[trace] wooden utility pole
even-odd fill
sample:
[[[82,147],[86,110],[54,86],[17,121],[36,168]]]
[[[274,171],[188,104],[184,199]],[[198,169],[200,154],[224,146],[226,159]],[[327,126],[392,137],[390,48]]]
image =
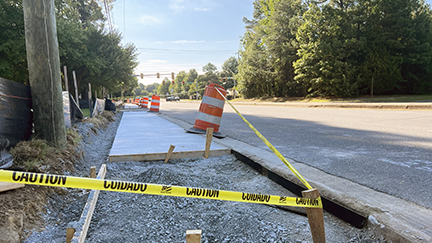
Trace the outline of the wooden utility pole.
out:
[[[54,0],[23,0],[23,6],[25,26],[25,35],[30,84],[31,90],[35,132],[37,136],[51,143],[57,147],[62,148],[66,145],[66,131],[63,110],[62,85],[61,82],[60,65],[54,5]]]

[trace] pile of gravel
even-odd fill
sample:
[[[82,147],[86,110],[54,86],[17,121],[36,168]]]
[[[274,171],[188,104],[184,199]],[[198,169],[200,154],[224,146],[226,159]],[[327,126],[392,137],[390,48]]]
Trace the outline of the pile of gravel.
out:
[[[225,201],[112,192],[101,191],[87,236],[86,242],[185,242],[186,230],[202,229],[202,242],[313,242],[306,217],[266,205]],[[89,128],[79,128],[81,134],[84,134],[82,149],[84,156],[83,162],[76,165],[78,169],[75,175],[88,176],[90,166],[107,163],[107,172],[106,179],[173,185],[269,194],[283,196],[293,196],[289,191],[260,174],[230,155],[205,159],[185,159],[171,160],[165,165],[163,161],[147,162],[128,162],[106,163],[120,118],[104,130],[92,135]],[[65,195],[53,195],[47,208],[47,213],[44,217],[48,224],[44,232],[33,232],[26,242],[64,242],[67,227],[73,222],[78,220],[84,207],[88,194],[87,190],[73,189],[65,189]],[[375,238],[369,231],[356,229],[325,212],[324,217],[327,242],[385,242],[384,240]]]

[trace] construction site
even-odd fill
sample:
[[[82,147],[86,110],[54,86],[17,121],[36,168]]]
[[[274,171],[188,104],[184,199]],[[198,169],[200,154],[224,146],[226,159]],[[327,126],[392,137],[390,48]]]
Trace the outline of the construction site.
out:
[[[315,207],[322,212],[317,221],[318,229],[310,226],[311,218],[306,205],[314,205],[313,200],[306,200],[299,192],[306,190],[299,179],[295,177],[281,161],[274,161],[272,166],[256,156],[267,157],[272,155],[256,154],[253,147],[220,134],[212,138],[213,132],[218,133],[219,124],[215,123],[207,129],[200,122],[200,113],[211,113],[201,104],[194,125],[164,114],[158,97],[154,96],[149,100],[143,98],[120,105],[116,114],[104,111],[99,122],[90,121],[98,118],[87,118],[73,126],[81,140],[75,149],[79,157],[63,168],[55,170],[49,165],[40,165],[35,171],[40,173],[13,172],[10,181],[33,185],[10,187],[0,194],[2,214],[1,242],[185,242],[268,242],[326,242],[371,242],[393,242],[377,230],[377,226],[362,214],[342,206],[331,206],[333,202],[325,198],[323,204],[333,213],[322,211],[322,206]],[[212,103],[224,107],[222,97],[214,94],[216,88],[210,85],[208,93],[220,100]],[[103,190],[91,190],[93,182],[85,180],[103,180]],[[223,193],[236,192],[241,194],[240,199],[233,196],[222,197]],[[176,187],[186,187],[186,194],[176,195]],[[274,204],[270,199],[277,196],[270,195],[278,195]],[[205,97],[203,103],[213,100]],[[51,188],[41,193],[41,188]],[[129,193],[142,191],[146,194]],[[63,175],[53,176],[48,175],[63,173]],[[152,187],[157,187],[153,192],[149,191]],[[8,177],[2,174],[3,181]]]

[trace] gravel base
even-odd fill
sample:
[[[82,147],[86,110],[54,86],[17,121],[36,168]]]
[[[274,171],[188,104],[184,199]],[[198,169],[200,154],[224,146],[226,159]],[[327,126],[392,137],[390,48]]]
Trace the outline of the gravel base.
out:
[[[312,242],[309,225],[306,217],[266,205],[224,201],[112,192],[101,191],[87,237],[86,242],[185,242],[186,230],[202,229],[202,242]],[[163,161],[149,162],[120,162],[107,164],[107,179],[227,190],[287,196],[294,196],[288,191],[230,155],[206,159],[187,159],[171,160],[165,165]],[[33,232],[25,242],[65,242],[66,229],[70,223],[78,220],[81,214],[88,195],[88,191],[76,189],[65,189],[66,195],[53,195],[47,208],[47,213],[44,217],[49,225],[44,232]],[[120,119],[116,119],[105,131],[99,131],[97,135],[91,133],[88,125],[82,125],[78,130],[84,135],[82,147],[84,158],[82,162],[76,165],[77,171],[74,175],[81,176],[89,176],[90,166],[95,165],[99,168],[101,164],[106,162]],[[385,242],[385,240],[373,236],[371,232],[354,228],[325,212],[324,217],[327,242]]]

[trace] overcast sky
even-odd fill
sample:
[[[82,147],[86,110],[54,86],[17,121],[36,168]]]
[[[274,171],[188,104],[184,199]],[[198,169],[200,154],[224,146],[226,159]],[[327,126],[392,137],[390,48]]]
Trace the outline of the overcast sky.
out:
[[[111,13],[113,26],[123,34],[123,43],[133,43],[138,49],[139,54],[138,58],[139,64],[134,73],[154,74],[158,72],[164,74],[177,73],[182,70],[196,69],[201,74],[203,66],[210,62],[217,66],[218,70],[221,70],[221,66],[230,56],[236,56],[240,46],[240,39],[245,30],[243,20],[244,16],[251,20],[253,12],[253,0],[121,0],[117,0]],[[137,80],[146,85],[156,82],[161,83],[164,76],[159,79],[155,77],[147,77]],[[426,0],[431,5],[432,0]],[[167,76],[171,79],[171,75]]]

